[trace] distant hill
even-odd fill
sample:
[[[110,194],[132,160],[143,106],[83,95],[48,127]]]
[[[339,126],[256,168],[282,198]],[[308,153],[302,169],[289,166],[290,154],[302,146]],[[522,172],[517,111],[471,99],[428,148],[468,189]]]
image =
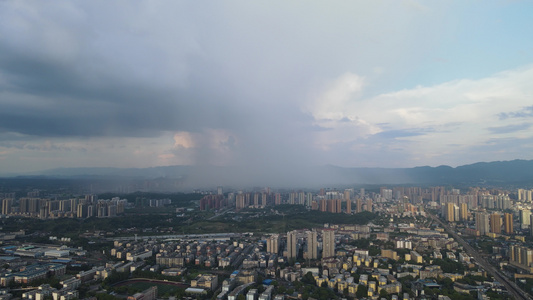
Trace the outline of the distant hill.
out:
[[[120,177],[131,178],[148,179],[162,177],[181,178],[187,175],[190,172],[191,166],[166,166],[164,167],[138,168],[113,168],[107,167],[77,168],[60,168],[47,170],[40,172],[34,175],[50,176],[53,177],[99,177],[103,176],[108,177]]]
[[[482,162],[456,167],[443,166],[433,167],[426,166],[410,168],[348,168],[333,166],[274,169],[267,170],[241,167],[195,166],[170,166],[146,168],[66,168],[54,169],[36,173],[30,175],[60,178],[94,179],[96,178],[139,179],[147,180],[161,178],[180,180],[183,186],[214,186],[218,185],[231,186],[266,186],[289,187],[310,187],[330,185],[379,184],[453,184],[476,185],[481,183],[496,184],[505,184],[529,182],[533,184],[533,160],[515,160],[511,161]]]
[[[348,177],[361,177],[363,183],[379,183],[402,184],[408,183],[417,184],[437,184],[478,183],[483,182],[498,183],[533,182],[533,160],[514,160],[511,161],[482,162],[455,167],[445,166],[432,167],[426,166],[410,168],[340,168],[339,171],[344,173]]]

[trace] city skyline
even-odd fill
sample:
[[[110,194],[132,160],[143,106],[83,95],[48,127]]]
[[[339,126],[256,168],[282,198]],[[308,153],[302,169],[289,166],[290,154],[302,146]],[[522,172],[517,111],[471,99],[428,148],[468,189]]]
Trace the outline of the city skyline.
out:
[[[390,167],[394,168],[447,165],[456,166],[483,161],[533,159],[532,105],[533,41],[528,35],[533,7],[531,3],[494,1],[487,3],[456,1],[433,3],[414,1],[361,1],[334,3],[312,2],[211,2],[207,5],[187,2],[140,2],[124,4],[99,1],[69,3],[54,1],[45,3],[5,1],[0,4],[0,146],[0,169],[2,173],[22,174],[61,167],[144,167],[179,165],[208,166],[235,166],[234,177],[246,170],[246,177],[264,180],[303,166]]]

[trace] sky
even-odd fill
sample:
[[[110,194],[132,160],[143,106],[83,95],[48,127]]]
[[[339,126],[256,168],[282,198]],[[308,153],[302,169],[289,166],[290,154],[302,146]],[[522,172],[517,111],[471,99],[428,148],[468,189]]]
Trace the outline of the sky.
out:
[[[380,1],[8,1],[0,1],[0,173],[21,174],[62,167],[146,167],[176,165],[209,166],[236,166],[254,172],[283,172],[303,166],[381,167],[392,168],[447,165],[456,166],[478,162],[533,158],[533,3],[528,1]]]

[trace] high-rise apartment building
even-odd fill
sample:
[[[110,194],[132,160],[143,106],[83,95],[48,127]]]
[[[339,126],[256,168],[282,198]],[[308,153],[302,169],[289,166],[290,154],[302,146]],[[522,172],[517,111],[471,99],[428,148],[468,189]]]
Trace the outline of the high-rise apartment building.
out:
[[[20,198],[19,201],[19,209],[21,213],[26,214],[38,214],[40,210],[40,207],[41,199],[37,198]]]
[[[447,202],[444,207],[445,209],[444,214],[445,216],[445,220],[448,222],[454,222],[455,220],[455,210],[454,208],[455,204],[451,202]]]
[[[513,221],[513,215],[510,213],[505,213],[504,216],[504,229],[506,234],[509,235],[514,234]]]
[[[245,208],[245,195],[243,194],[237,194],[236,197],[236,209],[239,210]]]
[[[91,217],[96,216],[96,204],[93,203],[93,204],[87,206],[88,218]]]
[[[287,258],[296,258],[297,256],[297,240],[296,231],[292,231],[287,233]]]
[[[70,209],[71,209],[70,211],[77,214],[77,210],[79,202],[79,199],[77,198],[74,198],[70,199]]]
[[[274,204],[277,205],[281,205],[282,201],[281,203],[281,195],[280,193],[276,193],[274,196]]]
[[[373,212],[373,206],[372,199],[367,199],[366,204],[366,211],[371,212]]]
[[[481,233],[479,234],[484,235],[488,233],[490,228],[489,225],[489,216],[487,213],[483,212],[479,212],[475,214],[476,222],[476,229]]]
[[[267,239],[267,252],[273,254],[278,254],[279,250],[279,236],[278,234],[274,234]]]
[[[467,203],[461,203],[460,206],[460,221],[466,221],[468,218],[468,207]]]
[[[346,212],[347,214],[351,214],[351,195],[353,191],[352,189],[346,189],[344,192],[344,199],[346,202]]]
[[[362,205],[362,200],[361,198],[357,198],[356,201],[356,213],[358,213],[362,212],[362,208],[363,204]]]
[[[318,243],[317,232],[313,230],[314,231],[307,231],[307,247],[306,258],[309,259],[317,259],[318,257]]]
[[[261,207],[265,207],[267,202],[267,193],[261,193]]]
[[[340,213],[342,210],[342,199],[329,199],[331,200],[326,200],[327,202],[327,211],[331,213]]]
[[[533,249],[532,249],[525,247],[516,245],[512,245],[511,244],[509,253],[510,259],[511,264],[516,264],[529,268],[533,266]]]
[[[312,206],[312,204],[314,200],[313,193],[309,192],[310,193],[306,193],[306,196],[305,205],[308,207]]]
[[[11,212],[12,211],[13,199],[9,198],[7,198],[2,200],[2,214],[5,215],[9,215]]]
[[[322,255],[323,258],[332,257],[336,256],[335,255],[335,230],[333,229],[323,229],[322,236],[322,246],[323,250]]]
[[[314,210],[319,210],[319,203],[317,201],[313,200],[311,204],[311,209]]]
[[[320,199],[319,205],[320,209],[321,212],[325,212],[327,211],[328,201],[325,199]]]
[[[289,204],[293,205],[295,204],[296,194],[295,192],[291,192],[289,195],[288,205]]]
[[[352,210],[351,205],[351,199],[347,199],[349,200],[346,200],[346,212],[347,214],[351,214]]]
[[[71,200],[60,200],[59,203],[59,211],[64,212],[70,211],[71,209]]]
[[[249,207],[247,206],[251,205],[252,201],[252,194],[250,193],[246,193],[244,194],[245,198],[244,203],[245,203],[245,207]]]
[[[501,216],[499,213],[492,213],[490,217],[490,228],[492,233],[501,234],[501,229],[502,225]]]
[[[344,194],[344,199],[347,200],[351,199],[351,191],[353,190],[349,189],[345,189]]]
[[[529,226],[530,231],[530,235],[533,236],[533,214],[531,215],[530,216],[530,226],[529,224],[530,228]]]
[[[254,193],[253,200],[253,204],[254,208],[259,208],[260,204],[259,202],[259,198],[260,194],[258,193]]]
[[[523,209],[519,211],[519,215],[520,227],[523,229],[528,229],[531,223],[530,222],[531,211],[528,209]]]
[[[533,190],[519,189],[518,190],[518,200],[524,202],[532,202],[533,200]]]
[[[39,218],[42,219],[47,219],[49,216],[49,209],[48,204],[46,204],[41,207],[40,206],[39,214]]]
[[[298,204],[301,205],[305,205],[305,199],[306,201],[305,192],[302,191],[298,193]]]
[[[392,200],[393,196],[393,191],[391,189],[383,188],[384,187],[380,188],[380,192],[381,196],[387,200]]]
[[[77,217],[80,218],[87,218],[88,216],[88,208],[87,204],[83,203],[79,203],[77,207]]]

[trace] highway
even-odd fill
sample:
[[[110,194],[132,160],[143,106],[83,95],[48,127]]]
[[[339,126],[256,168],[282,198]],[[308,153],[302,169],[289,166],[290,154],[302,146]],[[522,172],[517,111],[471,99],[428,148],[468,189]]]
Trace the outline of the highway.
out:
[[[426,212],[431,218],[442,226],[446,231],[449,234],[460,244],[461,244],[469,256],[473,257],[478,264],[483,268],[490,274],[499,282],[503,284],[511,295],[518,300],[532,300],[533,298],[528,294],[518,287],[515,282],[510,280],[492,265],[489,263],[473,248],[447,224],[434,215],[428,212]]]

